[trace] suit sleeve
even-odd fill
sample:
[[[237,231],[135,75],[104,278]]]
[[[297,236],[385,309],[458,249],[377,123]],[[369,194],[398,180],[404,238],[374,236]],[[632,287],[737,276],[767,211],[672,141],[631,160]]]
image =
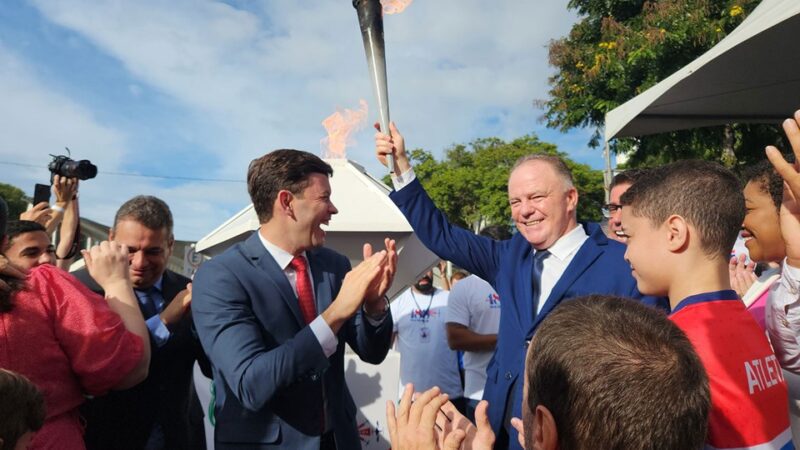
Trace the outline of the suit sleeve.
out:
[[[493,284],[499,265],[499,248],[501,243],[488,238],[476,235],[470,231],[451,225],[445,216],[433,203],[418,180],[416,178],[399,191],[391,192],[390,197],[405,216],[419,238],[426,247],[442,259],[451,261],[457,265]]]
[[[244,407],[252,411],[258,411],[282,389],[307,376],[323,372],[330,364],[310,327],[306,326],[292,338],[276,346],[268,345],[266,333],[254,313],[250,297],[241,282],[229,267],[213,259],[201,266],[194,279],[193,296],[193,317],[201,343],[213,366],[221,373],[233,394]]]
[[[357,313],[347,321],[344,327],[344,339],[362,361],[374,364],[379,364],[384,360],[391,345],[393,322],[391,310],[387,311],[387,315],[381,323],[376,326],[370,323],[362,308],[358,308]],[[346,257],[341,257],[339,265],[339,280],[343,280],[346,274],[352,267]]]

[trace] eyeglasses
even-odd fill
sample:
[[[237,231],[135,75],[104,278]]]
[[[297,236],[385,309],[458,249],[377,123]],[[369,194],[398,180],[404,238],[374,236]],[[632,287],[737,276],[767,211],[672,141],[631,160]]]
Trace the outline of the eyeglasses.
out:
[[[612,213],[614,213],[622,208],[622,205],[610,203],[602,206],[602,213],[605,218],[610,218]]]

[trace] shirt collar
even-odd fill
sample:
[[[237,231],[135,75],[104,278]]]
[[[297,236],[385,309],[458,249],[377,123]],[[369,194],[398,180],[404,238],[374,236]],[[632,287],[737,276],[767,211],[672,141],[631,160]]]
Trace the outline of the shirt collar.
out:
[[[162,274],[157,280],[154,284],[154,285],[147,289],[133,289],[137,292],[145,291],[156,290],[160,293],[163,292],[162,285],[163,287],[163,272]]]
[[[674,314],[685,307],[701,303],[711,302],[715,301],[734,300],[738,301],[740,299],[737,293],[733,290],[723,290],[719,291],[715,291],[692,295],[687,297],[677,304],[670,314]]]
[[[577,224],[575,228],[559,238],[551,247],[547,249],[551,254],[560,260],[564,260],[581,246],[588,236],[581,224]]]
[[[294,258],[294,255],[286,251],[267,240],[259,231],[256,231],[261,242],[267,251],[273,258],[282,270],[286,270],[289,265]],[[301,255],[308,259],[305,251]]]

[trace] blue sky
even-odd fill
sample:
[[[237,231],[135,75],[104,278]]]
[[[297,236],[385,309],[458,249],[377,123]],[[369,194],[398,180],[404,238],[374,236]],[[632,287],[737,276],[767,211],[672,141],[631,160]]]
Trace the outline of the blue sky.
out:
[[[320,141],[326,134],[320,122],[338,108],[358,108],[360,98],[369,102],[369,124],[377,119],[355,12],[349,1],[264,0],[260,1],[156,0],[4,0],[0,13],[0,162],[1,180],[19,187],[32,196],[34,182],[47,182],[49,155],[69,146],[75,159],[90,159],[99,166],[99,176],[81,185],[81,214],[94,220],[110,224],[117,206],[135,194],[151,194],[165,199],[173,209],[177,239],[198,240],[249,203],[244,182],[248,161],[276,148],[300,148],[320,154]],[[415,0],[403,14],[384,17],[391,114],[411,147],[423,147],[438,156],[450,145],[492,135],[509,140],[533,132],[578,160],[602,168],[601,150],[587,148],[588,130],[564,134],[545,128],[532,100],[546,97],[548,75],[546,43],[567,33],[576,19],[563,0],[517,2],[470,0]],[[380,177],[383,171],[373,157],[371,128],[357,132],[347,155]],[[221,182],[122,176],[126,173],[238,181]]]

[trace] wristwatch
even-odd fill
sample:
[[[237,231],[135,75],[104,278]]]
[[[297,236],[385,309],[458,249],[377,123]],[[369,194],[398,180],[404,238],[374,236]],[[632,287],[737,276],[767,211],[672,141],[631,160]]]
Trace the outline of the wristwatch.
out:
[[[362,309],[365,315],[372,320],[379,321],[384,319],[388,313],[389,309],[389,298],[385,295],[383,296],[384,304],[384,308],[382,312],[376,315],[372,315],[367,312],[365,305],[362,305]]]

